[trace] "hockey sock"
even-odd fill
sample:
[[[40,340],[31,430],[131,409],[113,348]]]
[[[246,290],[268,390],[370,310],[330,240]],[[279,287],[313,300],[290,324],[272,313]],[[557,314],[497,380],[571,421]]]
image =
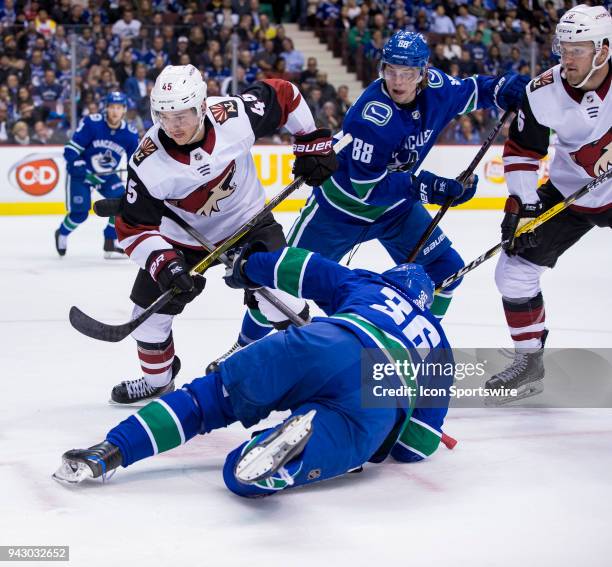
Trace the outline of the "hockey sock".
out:
[[[510,332],[516,349],[539,349],[542,345],[542,340],[545,330],[545,312],[542,292],[532,298],[518,299],[502,298],[505,315]]]
[[[243,347],[264,337],[273,330],[273,326],[258,309],[248,308],[244,316],[238,341]]]
[[[148,343],[141,341],[137,341],[137,349],[143,375],[150,386],[155,387],[162,387],[168,384],[172,378],[172,366],[175,354],[172,333],[167,338],[163,343]]]
[[[198,434],[229,425],[236,420],[229,399],[224,391],[219,375],[215,373],[195,380],[180,390],[167,394],[152,402],[110,430],[105,439],[119,448],[123,457],[122,464],[125,468],[134,462],[171,449],[185,443]]]
[[[104,238],[107,239],[115,240],[117,237],[117,235],[115,227],[115,216],[110,216],[107,225],[104,230]]]
[[[67,236],[77,228],[81,224],[87,219],[87,213],[81,213],[71,212],[66,215],[59,229],[61,235]]]
[[[446,290],[435,293],[433,302],[430,308],[431,313],[439,320],[443,318],[449,307],[452,299],[453,294],[453,290]]]

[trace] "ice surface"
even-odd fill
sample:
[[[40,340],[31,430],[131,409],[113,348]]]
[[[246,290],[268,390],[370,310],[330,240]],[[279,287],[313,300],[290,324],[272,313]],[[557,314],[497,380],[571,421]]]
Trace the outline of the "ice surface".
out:
[[[68,308],[74,304],[98,319],[119,324],[130,317],[129,291],[137,268],[128,261],[105,261],[102,257],[102,221],[93,217],[70,238],[67,257],[59,260],[53,247],[53,233],[60,217],[0,217],[2,366],[0,428],[0,544],[70,545],[71,566],[119,565],[204,565],[213,567],[247,565],[406,565],[423,566],[610,565],[612,546],[609,531],[612,494],[612,410],[458,410],[450,413],[445,430],[460,441],[454,452],[441,448],[429,461],[417,464],[388,463],[366,466],[365,472],[254,502],[234,497],[224,488],[220,470],[226,453],[249,435],[238,425],[194,440],[186,446],[117,472],[111,483],[66,488],[50,480],[64,450],[100,442],[108,429],[133,411],[106,404],[113,384],[140,375],[132,339],[112,345],[81,336],[67,323]],[[561,259],[557,268],[543,277],[550,347],[612,347],[612,271],[610,230],[595,229]],[[212,269],[204,295],[174,322],[175,343],[183,363],[179,383],[200,375],[208,362],[233,344],[242,316],[241,294],[222,285],[220,268]],[[452,345],[468,347],[510,346],[500,300],[493,283],[494,259],[467,276],[450,309],[445,325]],[[480,211],[450,211],[443,224],[466,260],[471,260],[496,242],[500,213]],[[381,270],[390,266],[390,260],[377,244],[363,245],[350,265]],[[282,214],[278,216],[287,227],[295,215]]]

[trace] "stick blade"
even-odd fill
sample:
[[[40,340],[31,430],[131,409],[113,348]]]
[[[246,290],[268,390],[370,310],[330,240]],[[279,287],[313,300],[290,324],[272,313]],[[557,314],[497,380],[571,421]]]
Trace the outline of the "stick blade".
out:
[[[107,342],[119,342],[128,336],[140,323],[137,319],[133,320],[128,323],[117,325],[111,325],[100,322],[81,311],[78,307],[72,306],[69,313],[69,319],[72,326],[80,333],[91,338]]]

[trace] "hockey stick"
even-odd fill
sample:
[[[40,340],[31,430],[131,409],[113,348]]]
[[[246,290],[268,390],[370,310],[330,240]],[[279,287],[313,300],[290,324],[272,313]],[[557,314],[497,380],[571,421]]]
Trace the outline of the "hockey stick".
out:
[[[118,325],[105,324],[90,317],[74,306],[70,308],[69,319],[73,327],[83,334],[92,338],[108,342],[117,342],[122,340],[130,334],[142,323],[168,303],[179,291],[173,287],[161,295],[136,318],[126,323]],[[191,275],[201,274],[214,264],[220,256],[236,245],[249,231],[304,182],[304,178],[298,177],[269,201],[260,211],[238,229],[219,246],[210,253],[190,270]],[[338,153],[353,141],[351,134],[345,134],[334,146],[334,151]]]
[[[566,209],[576,201],[597,188],[612,178],[612,169],[608,169],[606,172],[597,177],[577,191],[538,216],[521,227],[516,231],[515,236],[519,236],[524,233],[534,230],[554,216]],[[502,249],[501,243],[499,243],[474,260],[469,264],[454,274],[445,279],[435,291],[441,291],[487,260],[499,253]]]
[[[464,185],[469,180],[478,165],[492,144],[498,134],[510,116],[514,114],[514,111],[507,110],[503,115],[491,132],[469,165],[455,180]],[[420,251],[430,237],[434,230],[453,203],[455,199],[450,197],[438,211],[422,236],[409,255],[407,261],[409,263],[413,262]]]
[[[208,240],[178,214],[164,204],[164,216],[170,219],[177,224],[204,248],[208,254],[214,249],[214,244]],[[296,326],[303,326],[308,322],[303,319],[278,298],[268,289],[263,287],[253,291],[255,291],[275,307]],[[98,216],[105,217],[120,214],[120,207],[121,199],[105,199],[97,201],[94,205],[94,210]],[[222,263],[227,266],[231,266],[232,261],[226,254],[222,254],[219,258]]]

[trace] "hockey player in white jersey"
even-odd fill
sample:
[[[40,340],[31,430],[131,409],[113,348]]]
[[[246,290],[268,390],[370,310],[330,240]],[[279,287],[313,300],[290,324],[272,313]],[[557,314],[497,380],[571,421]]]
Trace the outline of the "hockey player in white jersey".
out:
[[[182,290],[171,302],[134,331],[142,373],[140,378],[123,382],[112,389],[112,402],[128,404],[156,397],[174,389],[174,379],[180,367],[172,337],[172,319],[204,288],[205,278],[190,275],[188,270],[206,255],[201,245],[170,219],[163,217],[163,208],[167,206],[211,242],[219,244],[264,207],[265,197],[250,150],[256,139],[268,135],[283,126],[296,136],[294,175],[302,175],[308,184],[317,184],[326,179],[337,168],[329,130],[316,130],[311,112],[295,86],[281,79],[257,82],[238,97],[206,97],[206,84],[195,66],[167,66],[159,76],[151,93],[151,106],[154,125],[147,133],[129,162],[127,190],[116,225],[121,247],[140,267],[131,294],[136,317],[163,292],[173,287]],[[252,342],[269,331],[269,327],[284,328],[289,324],[286,318],[254,292],[246,292],[244,301],[248,306],[240,336],[241,344]],[[245,236],[247,241],[258,240],[275,250],[286,244],[281,226],[270,215]],[[304,300],[275,291],[294,312],[308,319],[307,305]]]
[[[573,193],[612,167],[612,96],[610,92],[612,76],[611,63],[612,19],[605,8],[580,5],[565,13],[556,28],[553,50],[561,59],[561,63],[545,72],[530,82],[520,111],[511,126],[509,138],[504,149],[504,168],[510,195],[507,199],[502,227],[503,252],[496,268],[496,284],[501,293],[506,318],[516,350],[512,364],[486,382],[488,388],[517,388],[521,398],[542,392],[544,375],[543,352],[546,335],[544,302],[539,279],[546,268],[553,268],[559,257],[593,227],[612,227],[612,183],[608,181],[535,230],[514,238],[516,229]],[[551,129],[556,132],[557,140],[549,181],[537,190],[539,160],[547,154]]]

